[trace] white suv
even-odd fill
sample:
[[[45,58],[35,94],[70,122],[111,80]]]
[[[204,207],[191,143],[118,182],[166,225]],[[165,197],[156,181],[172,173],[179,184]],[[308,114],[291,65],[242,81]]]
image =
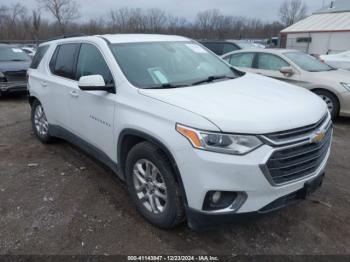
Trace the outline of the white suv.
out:
[[[248,215],[268,212],[280,208],[305,197],[320,186],[329,154],[332,134],[332,124],[326,104],[317,96],[307,90],[261,76],[237,71],[200,44],[184,37],[157,35],[104,35],[61,39],[42,44],[39,48],[35,59],[36,63],[29,71],[28,84],[34,133],[43,142],[49,142],[54,137],[62,138],[79,146],[115,171],[121,179],[126,181],[131,197],[140,213],[154,225],[164,228],[174,227],[186,218],[190,227],[195,228],[203,227]]]

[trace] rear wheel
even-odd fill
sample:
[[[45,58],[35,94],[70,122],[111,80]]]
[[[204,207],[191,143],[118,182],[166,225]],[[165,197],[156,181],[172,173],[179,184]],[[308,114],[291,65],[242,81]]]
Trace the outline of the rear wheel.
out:
[[[154,145],[147,142],[143,142],[133,147],[127,156],[126,165],[126,179],[129,192],[139,212],[151,223],[156,226],[163,228],[170,228],[174,227],[183,221],[184,217],[184,211],[181,199],[179,187],[175,179],[175,177],[169,162],[159,148]]]
[[[49,124],[46,117],[43,107],[39,101],[35,100],[32,105],[31,118],[33,131],[39,140],[44,143],[48,143],[52,141],[52,138],[49,133]]]
[[[324,90],[315,90],[314,93],[321,97],[327,105],[328,109],[330,112],[332,119],[335,119],[338,115],[340,107],[339,102],[335,95],[328,91]]]

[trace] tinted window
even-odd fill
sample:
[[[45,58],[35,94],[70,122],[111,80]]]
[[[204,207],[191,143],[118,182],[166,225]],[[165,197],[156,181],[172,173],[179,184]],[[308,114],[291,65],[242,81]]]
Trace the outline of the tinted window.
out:
[[[34,57],[30,66],[30,68],[36,69],[39,65],[49,46],[47,45],[43,46],[40,46],[36,52]]]
[[[234,66],[239,67],[251,68],[253,64],[254,56],[256,54],[252,53],[238,53],[240,54],[236,54],[232,55],[229,61],[230,64]]]
[[[223,50],[224,46],[222,43],[216,42],[203,42],[205,43],[201,43],[213,52],[218,55],[222,55],[223,54]]]
[[[261,53],[259,54],[258,63],[258,69],[269,70],[275,71],[279,71],[282,67],[289,67],[290,65],[284,60],[280,58],[275,55],[269,54]]]
[[[94,75],[102,75],[104,79],[106,84],[113,84],[113,79],[109,69],[103,57],[98,49],[94,46],[90,44],[82,44],[79,55],[77,65],[77,81],[81,76]]]
[[[239,50],[239,46],[238,48],[235,44],[227,43],[225,44],[224,45],[223,52],[224,54],[234,51]]]
[[[80,44],[64,44],[59,46],[54,55],[52,59],[53,59],[51,64],[50,65],[51,70],[53,67],[53,73],[56,75],[61,76],[66,78],[75,79],[75,60]]]

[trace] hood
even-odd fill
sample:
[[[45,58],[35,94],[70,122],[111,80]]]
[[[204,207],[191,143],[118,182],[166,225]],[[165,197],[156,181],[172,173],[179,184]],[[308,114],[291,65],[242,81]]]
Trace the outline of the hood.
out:
[[[339,83],[341,82],[350,83],[350,76],[349,71],[340,69],[336,70],[335,70],[320,72],[312,72],[312,73],[316,79],[320,82],[319,80],[324,80],[328,82],[334,82]]]
[[[29,68],[31,61],[3,61],[5,62],[0,62],[0,72],[6,72],[21,71],[25,71]]]
[[[211,121],[223,132],[254,134],[262,134],[292,129],[308,125],[315,123],[321,119],[327,111],[326,104],[317,96],[305,89],[287,84],[283,82],[260,76],[247,73],[243,76],[236,79],[197,86],[171,89],[140,89],[140,93],[144,95],[187,110],[199,115]],[[181,123],[183,124],[190,125],[190,123]]]

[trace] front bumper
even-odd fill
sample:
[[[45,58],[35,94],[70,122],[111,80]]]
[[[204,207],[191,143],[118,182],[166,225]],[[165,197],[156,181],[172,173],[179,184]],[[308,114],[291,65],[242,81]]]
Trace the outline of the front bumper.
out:
[[[1,82],[0,85],[0,92],[7,93],[23,92],[23,93],[27,91],[27,82],[25,81],[17,81],[13,82]]]
[[[193,150],[192,148],[176,153],[176,160],[181,176],[186,195],[188,207],[199,212],[203,212],[203,202],[208,191],[214,191],[245,192],[247,196],[246,200],[240,208],[233,212],[240,213],[255,212],[277,199],[296,191],[304,187],[305,182],[314,178],[324,172],[330,152],[330,147],[328,150],[326,156],[316,171],[307,176],[295,181],[280,186],[272,185],[268,180],[261,167],[266,161],[267,156],[270,156],[274,148],[268,145],[264,145],[254,151],[244,156],[222,154],[200,150]],[[219,211],[219,213],[227,213],[227,210]]]
[[[232,223],[237,223],[246,222],[250,219],[252,219],[277,210],[288,206],[296,203],[304,199],[320,187],[321,187],[325,173],[322,173],[315,178],[309,181],[300,189],[296,191],[281,197],[272,202],[261,209],[257,211],[244,213],[232,214],[227,213],[225,214],[211,214],[198,211],[188,207],[186,208],[187,220],[189,227],[195,230],[207,229],[214,226]]]

